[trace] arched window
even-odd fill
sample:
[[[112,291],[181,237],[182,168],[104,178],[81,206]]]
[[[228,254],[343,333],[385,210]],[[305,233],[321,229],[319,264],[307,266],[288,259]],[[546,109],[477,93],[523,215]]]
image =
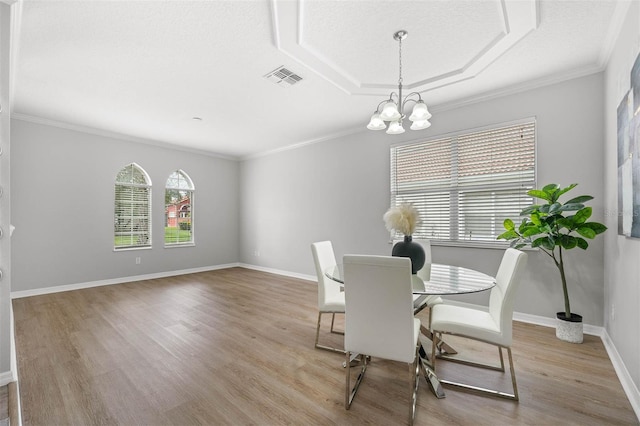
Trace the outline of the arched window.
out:
[[[138,164],[132,163],[120,170],[116,177],[115,186],[114,244],[116,250],[125,249],[151,247],[151,181],[147,173]]]
[[[167,180],[165,190],[165,246],[173,246],[178,245],[193,244],[194,240],[193,208],[194,186],[192,181],[184,171],[180,170],[176,170],[171,174]]]

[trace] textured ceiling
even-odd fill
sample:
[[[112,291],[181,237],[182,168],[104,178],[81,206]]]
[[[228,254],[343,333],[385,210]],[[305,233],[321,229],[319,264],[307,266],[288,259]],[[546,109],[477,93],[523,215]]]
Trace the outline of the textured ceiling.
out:
[[[394,89],[398,79],[398,44],[391,36],[400,29],[410,32],[403,44],[403,84],[422,93],[434,115],[432,129],[437,130],[437,110],[507,90],[560,80],[602,70],[613,42],[612,33],[627,4],[610,0],[577,1],[547,0],[459,1],[346,0],[178,1],[87,1],[23,0],[19,4],[14,63],[13,114],[20,118],[109,132],[210,153],[241,158],[363,129],[378,102]],[[304,78],[300,83],[289,87],[274,84],[263,77],[282,64]]]

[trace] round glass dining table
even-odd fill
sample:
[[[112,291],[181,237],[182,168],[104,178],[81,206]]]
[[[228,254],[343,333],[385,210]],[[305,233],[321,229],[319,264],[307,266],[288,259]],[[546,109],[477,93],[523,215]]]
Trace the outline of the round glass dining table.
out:
[[[433,263],[425,265],[421,271],[417,274],[412,275],[413,293],[425,295],[444,295],[465,294],[479,292],[490,289],[496,285],[495,278],[478,271],[458,266]],[[325,269],[325,275],[329,278],[337,282],[344,284],[344,273],[343,264],[339,264]]]

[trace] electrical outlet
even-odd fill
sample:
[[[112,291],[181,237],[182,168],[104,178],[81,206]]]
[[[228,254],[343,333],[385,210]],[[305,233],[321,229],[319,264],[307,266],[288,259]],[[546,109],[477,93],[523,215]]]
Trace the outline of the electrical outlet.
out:
[[[137,257],[135,258],[135,262],[138,266],[138,264],[141,264],[141,257]]]
[[[256,257],[260,257],[260,251],[258,250],[254,250],[254,256]]]

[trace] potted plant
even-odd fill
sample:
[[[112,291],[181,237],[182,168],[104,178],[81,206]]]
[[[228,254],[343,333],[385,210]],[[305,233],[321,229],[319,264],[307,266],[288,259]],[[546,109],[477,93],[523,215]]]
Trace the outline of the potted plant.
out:
[[[410,203],[403,203],[396,206],[392,207],[384,214],[383,219],[387,229],[391,232],[400,232],[404,234],[404,240],[396,243],[392,249],[392,256],[409,257],[412,262],[412,274],[416,274],[424,265],[426,256],[422,245],[412,241],[412,235],[420,221],[419,211]]]
[[[535,204],[522,210],[519,216],[526,216],[517,228],[512,220],[507,218],[504,222],[505,232],[496,238],[500,239],[511,240],[511,247],[520,248],[527,246],[539,249],[552,259],[560,274],[564,298],[564,312],[557,312],[557,320],[556,335],[559,339],[575,343],[581,343],[583,332],[582,316],[571,312],[566,276],[564,266],[563,251],[578,247],[585,250],[589,247],[586,239],[592,239],[606,230],[606,226],[597,222],[587,222],[592,214],[592,208],[584,205],[586,201],[593,200],[592,196],[584,195],[573,198],[563,203],[558,201],[561,196],[574,188],[578,184],[572,184],[562,189],[556,184],[549,184],[540,189],[529,190],[527,194],[533,197],[544,200],[546,204]]]

